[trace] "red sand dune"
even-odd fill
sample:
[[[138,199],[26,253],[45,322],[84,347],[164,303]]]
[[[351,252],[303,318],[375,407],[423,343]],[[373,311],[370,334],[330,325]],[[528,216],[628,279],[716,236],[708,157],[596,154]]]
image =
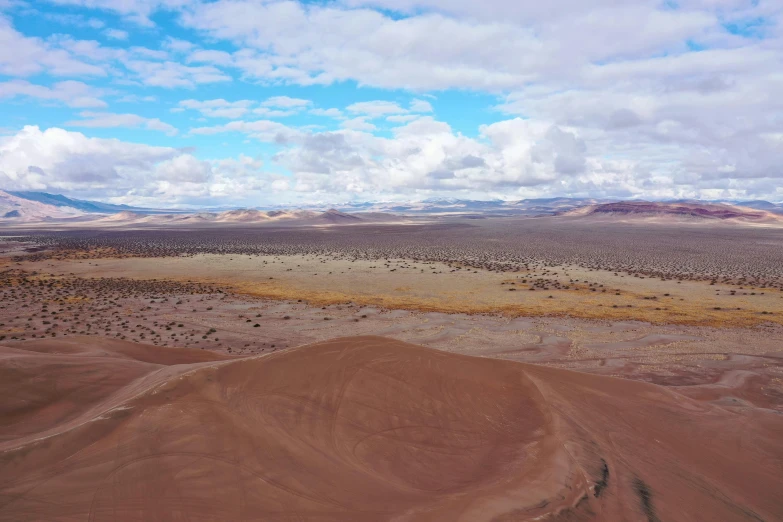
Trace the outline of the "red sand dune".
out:
[[[0,428],[0,520],[94,521],[211,520],[318,521],[428,520],[469,521],[580,520],[783,520],[783,417],[760,410],[726,410],[650,384],[442,352],[379,337],[359,337],[331,341],[259,357],[229,360],[202,351],[160,348],[86,338],[68,341],[28,342],[0,348],[0,390],[4,397]]]

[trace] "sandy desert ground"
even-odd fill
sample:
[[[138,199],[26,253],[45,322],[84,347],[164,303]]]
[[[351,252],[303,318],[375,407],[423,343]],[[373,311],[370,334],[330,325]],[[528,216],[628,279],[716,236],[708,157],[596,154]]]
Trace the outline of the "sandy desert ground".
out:
[[[0,520],[780,520],[783,514],[783,238],[777,230],[688,227],[563,226],[539,220],[465,220],[434,224],[271,229],[16,232],[0,242],[0,384],[6,397],[0,421]]]
[[[343,338],[270,354],[234,360],[202,350],[142,347],[128,342],[75,337],[68,340],[31,341],[2,349],[3,392],[18,399],[4,404],[0,520],[535,520],[775,520],[783,517],[780,432],[783,422],[779,414],[756,409],[730,408],[697,400],[660,386],[526,364],[447,353],[380,337]],[[43,372],[51,390],[40,387]]]

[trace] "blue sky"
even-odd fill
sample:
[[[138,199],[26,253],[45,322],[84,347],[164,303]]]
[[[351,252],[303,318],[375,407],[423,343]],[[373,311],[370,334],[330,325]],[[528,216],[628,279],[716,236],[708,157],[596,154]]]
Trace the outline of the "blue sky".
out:
[[[783,37],[780,2],[741,0],[663,2],[600,0],[555,0],[545,6],[501,0],[478,3],[461,0],[341,0],[321,2],[226,0],[0,0],[0,173],[0,190],[42,190],[121,203],[176,206],[293,204],[297,202],[363,200],[414,200],[437,196],[514,199],[551,196],[783,200],[780,161],[783,144]]]

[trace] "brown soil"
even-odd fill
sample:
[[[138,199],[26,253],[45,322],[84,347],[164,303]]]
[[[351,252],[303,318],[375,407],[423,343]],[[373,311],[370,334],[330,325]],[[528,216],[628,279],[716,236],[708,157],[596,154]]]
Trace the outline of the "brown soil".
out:
[[[3,371],[15,374],[20,365],[40,370],[57,366],[47,381],[50,387],[66,386],[80,378],[92,390],[73,412],[71,394],[40,394],[41,383],[18,379],[17,390],[36,399],[16,405],[17,419],[3,427],[9,436],[0,447],[0,520],[328,520],[533,520],[546,516],[558,520],[772,520],[783,517],[778,495],[783,487],[782,449],[777,439],[783,422],[776,414],[726,410],[653,385],[510,362],[451,354],[377,337],[361,337],[335,340],[274,354],[229,361],[187,350],[173,358],[174,351],[155,347],[139,350],[126,343],[106,344],[87,337],[70,343],[30,341],[3,351]],[[105,379],[104,367],[116,368],[119,378]]]

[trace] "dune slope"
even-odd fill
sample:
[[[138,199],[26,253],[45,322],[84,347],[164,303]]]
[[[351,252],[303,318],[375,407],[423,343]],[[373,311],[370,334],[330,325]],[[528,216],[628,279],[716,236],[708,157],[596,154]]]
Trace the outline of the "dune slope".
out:
[[[653,385],[508,362],[451,354],[378,337],[358,337],[330,341],[259,357],[231,361],[200,351],[161,349],[124,343],[110,346],[98,340],[32,342],[1,348],[0,367],[10,384],[2,392],[15,399],[11,418],[4,414],[0,447],[0,520],[253,520],[276,521],[460,520],[464,521],[572,520],[773,520],[783,517],[778,493],[783,490],[783,450],[777,437],[783,429],[783,418],[756,410],[731,412]],[[49,378],[29,379],[37,365],[48,372]],[[67,387],[65,394],[40,390]]]

